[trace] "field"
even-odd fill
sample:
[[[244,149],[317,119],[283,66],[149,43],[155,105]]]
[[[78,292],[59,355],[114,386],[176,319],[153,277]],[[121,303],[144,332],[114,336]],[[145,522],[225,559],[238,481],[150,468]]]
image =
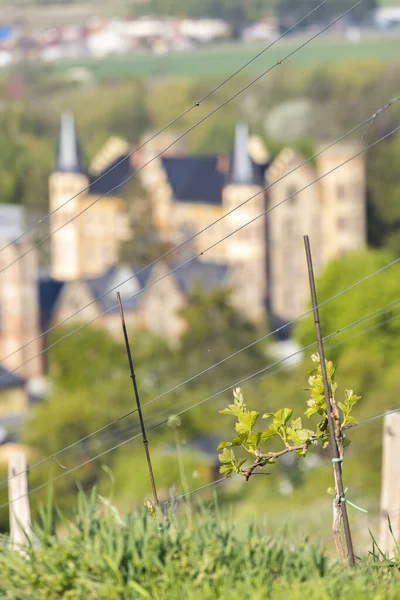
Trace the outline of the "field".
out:
[[[42,30],[47,27],[54,27],[63,26],[67,24],[81,23],[94,15],[99,17],[110,18],[117,16],[124,16],[130,13],[136,0],[115,0],[111,3],[102,0],[98,1],[70,2],[44,4],[40,5],[34,2],[10,2],[6,0],[0,0],[2,24],[8,25],[14,23],[19,19],[23,18],[26,24],[30,29],[37,30]]]
[[[223,75],[232,72],[259,52],[264,46],[254,44],[240,45],[228,44],[224,46],[181,52],[173,52],[159,56],[144,53],[134,55],[97,60],[93,59],[85,60],[63,61],[45,68],[52,73],[65,73],[70,67],[87,67],[98,78],[109,78],[127,76],[174,75],[195,76]],[[287,60],[287,64],[300,65],[311,65],[319,63],[330,63],[361,59],[391,62],[398,59],[399,37],[371,37],[362,41],[358,44],[352,44],[342,39],[328,38],[312,42]],[[298,47],[305,40],[298,39],[276,45],[248,67],[247,72],[259,73]]]
[[[108,502],[99,503],[93,493],[90,499],[80,497],[78,511],[74,521],[63,523],[64,534],[61,538],[56,534],[51,510],[45,514],[41,526],[36,525],[36,543],[28,551],[30,560],[7,549],[7,538],[3,538],[5,548],[0,554],[0,596],[5,599],[54,600],[130,600],[143,598],[149,600],[174,600],[180,596],[196,600],[262,600],[269,598],[276,600],[304,600],[348,600],[395,600],[400,598],[400,580],[399,563],[395,560],[379,563],[376,556],[360,560],[353,571],[336,559],[329,559],[324,548],[314,541],[299,538],[288,528],[286,532],[272,537],[265,522],[266,506],[261,503],[255,520],[238,522],[220,516],[215,502],[207,506],[181,505],[169,512],[169,521],[161,514],[156,521],[146,514],[123,518]]]

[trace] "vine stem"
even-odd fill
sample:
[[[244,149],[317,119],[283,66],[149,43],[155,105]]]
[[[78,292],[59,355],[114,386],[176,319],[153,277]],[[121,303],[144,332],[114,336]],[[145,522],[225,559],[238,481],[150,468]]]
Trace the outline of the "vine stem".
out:
[[[346,502],[342,500],[344,497],[344,488],[342,478],[342,470],[340,458],[342,459],[342,447],[340,435],[341,430],[340,423],[340,416],[338,413],[336,405],[331,397],[326,367],[325,357],[321,330],[317,297],[314,274],[310,244],[308,236],[304,236],[305,249],[307,262],[315,326],[322,377],[323,381],[326,406],[326,411],[329,429],[329,446],[333,467],[335,488],[334,511],[334,521],[333,532],[335,544],[340,554],[342,554],[342,543],[340,533],[340,521],[343,520],[344,531],[348,553],[349,564],[353,567],[355,564],[355,559],[347,510]]]
[[[245,477],[247,482],[252,475],[253,475],[256,468],[261,467],[265,465],[267,460],[272,459],[277,459],[286,454],[292,452],[301,450],[305,452],[309,445],[317,438],[312,438],[301,444],[294,446],[287,446],[282,450],[277,452],[265,453],[258,452],[256,461],[250,468],[245,471],[241,471],[241,475]]]

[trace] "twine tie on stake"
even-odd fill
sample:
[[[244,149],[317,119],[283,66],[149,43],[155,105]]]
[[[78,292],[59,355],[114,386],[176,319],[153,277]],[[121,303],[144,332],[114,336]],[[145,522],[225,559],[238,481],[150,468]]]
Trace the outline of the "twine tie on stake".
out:
[[[350,501],[345,497],[341,497],[340,499],[339,497],[339,502],[345,502],[350,505],[357,510],[364,513],[368,513],[368,511],[355,504]],[[344,491],[344,494],[346,494],[348,489],[347,487]]]
[[[368,511],[364,509],[353,503],[345,497],[341,497],[338,499],[338,503],[345,502],[350,505],[357,510],[364,513],[368,513]],[[336,458],[332,458],[332,463],[342,463],[344,459],[343,457],[340,457]],[[347,487],[344,491],[344,496],[347,492],[348,488]]]

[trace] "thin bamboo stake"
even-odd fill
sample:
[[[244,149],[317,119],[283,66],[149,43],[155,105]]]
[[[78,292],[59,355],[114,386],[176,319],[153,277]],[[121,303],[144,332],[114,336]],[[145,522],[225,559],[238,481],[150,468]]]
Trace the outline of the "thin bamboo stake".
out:
[[[120,313],[122,326],[125,342],[130,372],[130,376],[132,380],[136,401],[143,440],[149,473],[153,493],[154,505],[158,506],[159,502],[157,492],[148,443],[146,431],[141,406],[134,368],[130,347],[126,326],[124,314],[120,294],[121,293],[117,292],[117,297]]]

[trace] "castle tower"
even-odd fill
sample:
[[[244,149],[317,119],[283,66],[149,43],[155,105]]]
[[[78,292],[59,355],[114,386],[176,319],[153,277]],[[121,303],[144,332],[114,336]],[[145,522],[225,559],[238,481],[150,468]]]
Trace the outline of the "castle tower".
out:
[[[342,255],[346,252],[363,249],[366,244],[366,191],[365,160],[362,155],[351,158],[361,150],[359,146],[347,144],[338,144],[322,153],[317,160],[317,177],[325,176],[320,181],[322,204],[323,256],[325,262]]]
[[[37,250],[32,242],[27,240],[12,243],[12,239],[22,235],[24,230],[24,212],[21,206],[0,205],[0,247],[5,249],[0,254],[0,269],[4,269],[0,281],[0,354],[1,366],[10,371],[17,369],[14,374],[27,380],[40,378],[43,374],[43,363],[40,354],[42,343],[40,339],[40,318],[38,292],[38,263]]]
[[[268,245],[269,267],[268,273],[269,297],[269,307],[274,325],[280,325],[299,316],[304,310],[309,299],[309,288],[303,236],[309,235],[313,253],[313,260],[316,273],[321,268],[323,261],[321,243],[321,206],[320,187],[313,183],[317,177],[314,170],[309,164],[303,165],[304,159],[291,148],[285,148],[278,155],[267,170],[266,179],[268,186]],[[289,328],[282,333],[288,336]]]
[[[236,233],[221,244],[225,247],[225,258],[227,262],[235,266],[237,285],[234,295],[239,308],[245,311],[248,317],[255,321],[261,321],[265,314],[267,264],[266,263],[266,216],[262,216]],[[248,148],[249,142],[249,133],[247,123],[238,123],[236,127],[229,180],[223,191],[223,210],[225,214],[245,202],[244,206],[237,209],[225,218],[225,235],[234,231],[246,224],[265,211],[265,194],[261,191],[263,186],[261,171],[257,174],[257,167],[251,159]]]
[[[77,137],[74,118],[72,113],[63,113],[61,120],[57,161],[56,168],[50,177],[49,184],[49,204],[50,212],[57,211],[50,216],[51,245],[51,269],[53,278],[61,280],[70,280],[78,278],[82,271],[80,257],[81,253],[79,247],[81,218],[76,219],[67,225],[63,225],[78,214],[83,197],[87,192],[80,193],[89,186],[89,179],[83,168]],[[60,231],[55,231],[61,227]],[[62,206],[67,202],[66,206]]]

